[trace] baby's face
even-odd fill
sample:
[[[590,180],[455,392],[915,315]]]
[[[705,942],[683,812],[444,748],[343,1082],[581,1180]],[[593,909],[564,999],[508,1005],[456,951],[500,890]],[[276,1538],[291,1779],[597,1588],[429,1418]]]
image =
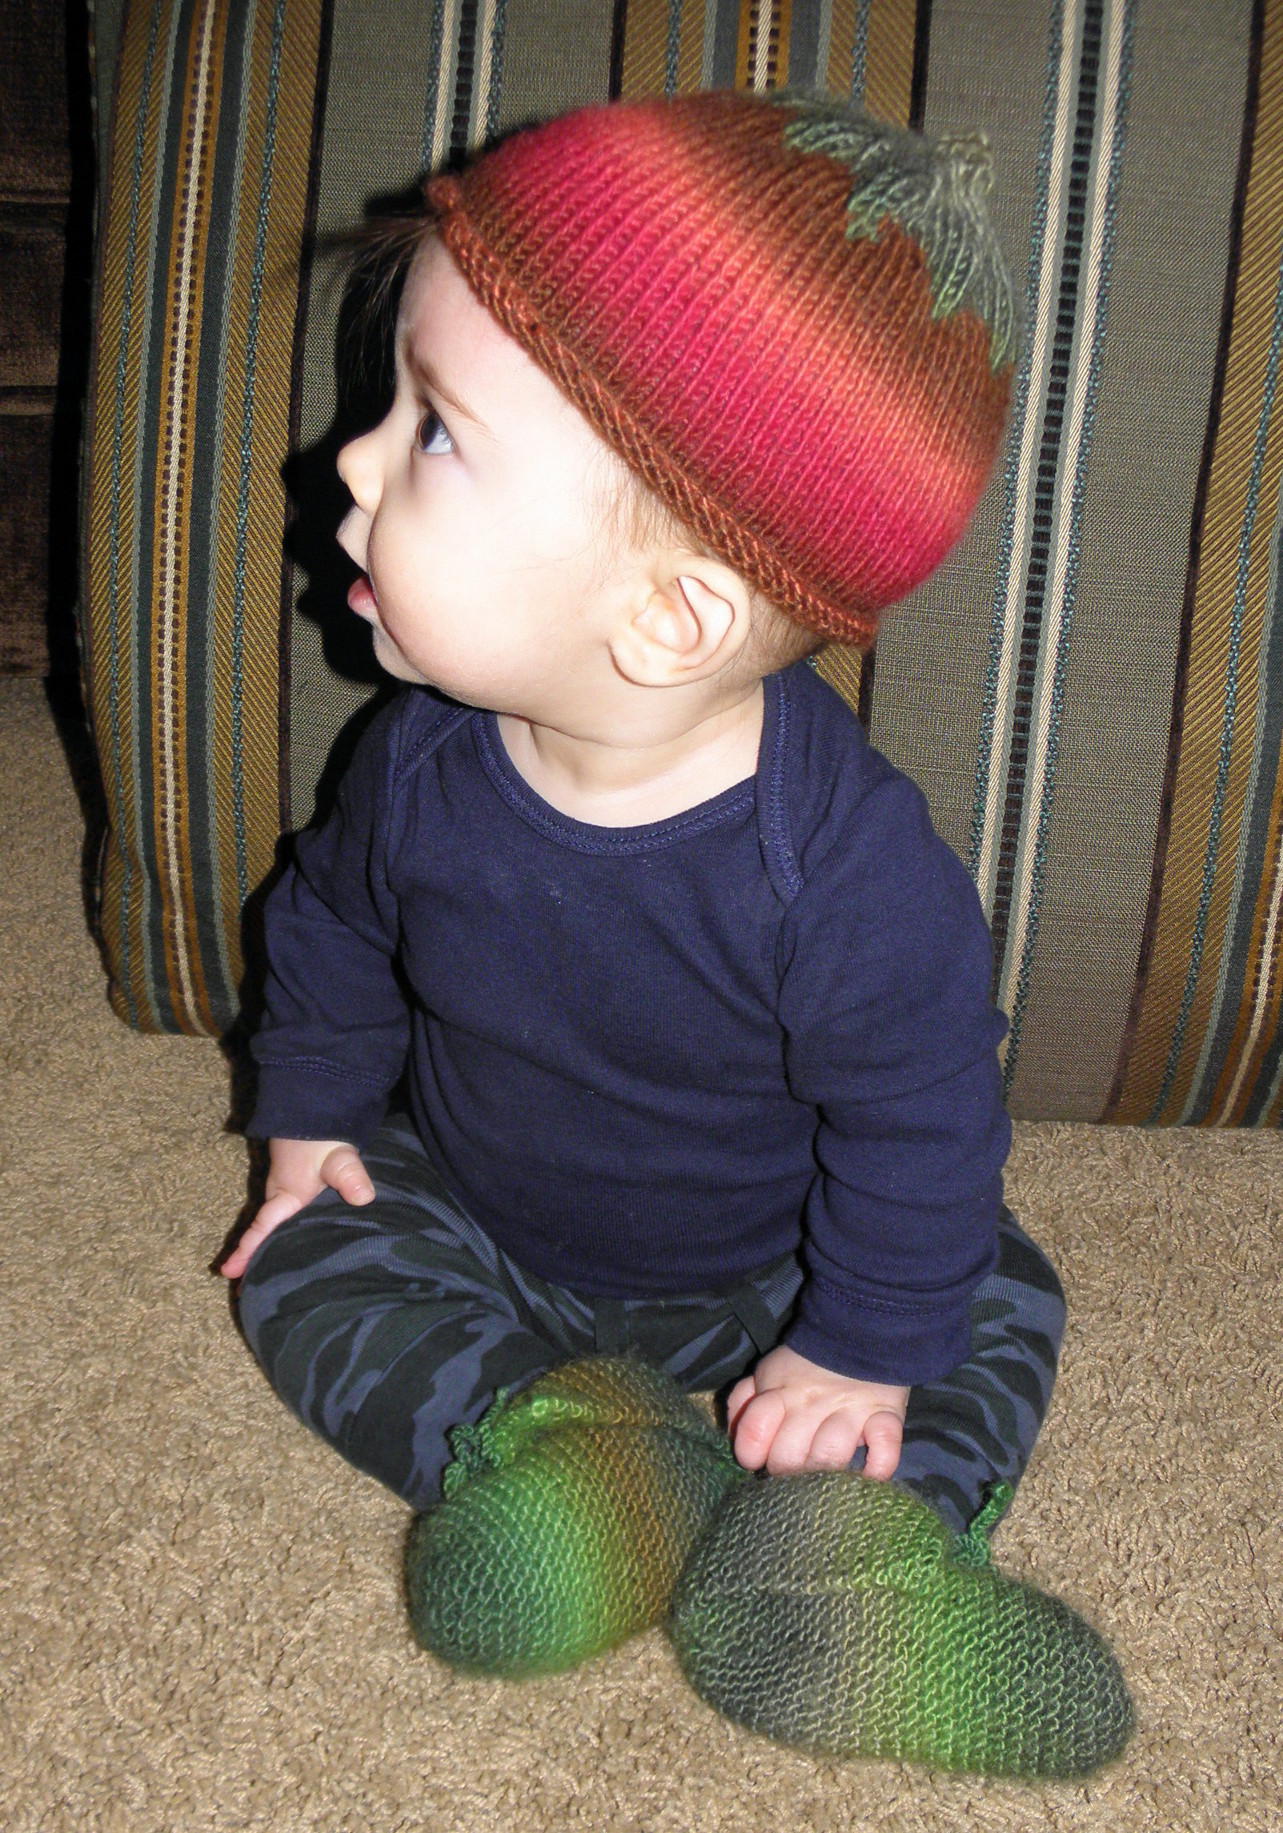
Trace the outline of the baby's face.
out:
[[[432,684],[457,699],[503,712],[540,718],[564,684],[591,672],[609,610],[601,569],[602,535],[592,511],[597,467],[614,459],[582,414],[476,300],[449,251],[434,238],[419,252],[406,280],[397,331],[397,386],[393,407],[379,426],[341,450],[337,466],[355,501],[339,530],[339,543],[367,577],[352,586],[348,603],[373,626],[375,655],[386,670],[404,680]]]

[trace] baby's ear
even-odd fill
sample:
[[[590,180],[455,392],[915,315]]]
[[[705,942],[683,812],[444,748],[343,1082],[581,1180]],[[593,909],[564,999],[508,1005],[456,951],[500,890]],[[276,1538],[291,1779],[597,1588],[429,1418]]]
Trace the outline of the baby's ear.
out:
[[[650,581],[650,589],[610,645],[616,664],[627,678],[641,685],[681,685],[718,673],[738,656],[748,635],[751,605],[748,588],[728,566],[701,556],[686,554]]]

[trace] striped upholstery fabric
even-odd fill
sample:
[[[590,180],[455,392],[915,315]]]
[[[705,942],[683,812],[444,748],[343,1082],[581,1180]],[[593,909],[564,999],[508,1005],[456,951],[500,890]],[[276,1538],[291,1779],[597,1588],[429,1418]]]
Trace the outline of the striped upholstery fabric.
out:
[[[272,866],[281,813],[278,789],[281,544],[286,506],[278,468],[288,443],[300,231],[305,218],[322,10],[321,0],[275,0],[266,6],[156,2],[128,8],[116,66],[117,97],[107,167],[87,445],[84,673],[112,824],[101,880],[101,920],[116,1010],[142,1029],[224,1031],[236,1014],[241,908]]]
[[[924,786],[938,827],[973,871],[995,931],[996,997],[1012,1018],[1004,1073],[1017,1117],[1265,1125],[1283,1116],[1282,986],[1283,424],[1270,432],[1283,332],[1283,0],[1199,0],[1142,9],[1138,0],[280,0],[127,0],[98,8],[99,70],[116,74],[100,219],[100,275],[86,476],[84,663],[112,820],[101,915],[117,1010],[142,1029],[224,1030],[238,1011],[245,935],[282,831],[312,818],[378,691],[362,630],[344,609],[332,458],[370,407],[344,391],[345,284],[323,238],[358,224],[366,207],[520,123],[611,96],[789,83],[862,97],[875,113],[942,132],[984,127],[995,150],[994,216],[1025,304],[1025,333],[1008,442],[969,535],[932,580],[888,616],[871,662],[830,649],[817,665],[863,712],[877,744]]]

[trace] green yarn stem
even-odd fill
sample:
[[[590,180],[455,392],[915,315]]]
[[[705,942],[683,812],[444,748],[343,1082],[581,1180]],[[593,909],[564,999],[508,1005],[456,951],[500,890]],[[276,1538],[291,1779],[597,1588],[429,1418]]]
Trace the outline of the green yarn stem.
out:
[[[987,1489],[982,1506],[965,1531],[952,1537],[950,1556],[956,1565],[973,1568],[986,1567],[990,1561],[989,1537],[1008,1507],[1014,1495],[1014,1487],[1004,1482],[996,1482]]]
[[[890,214],[923,250],[930,278],[933,317],[939,320],[969,307],[990,329],[990,369],[996,372],[1014,359],[1019,330],[1016,302],[1002,253],[984,202],[994,180],[988,141],[982,134],[934,139],[874,118],[856,106],[786,88],[767,93],[769,101],[788,108],[797,118],[784,130],[784,142],[803,152],[823,154],[848,168],[852,182],[847,204],[846,238],[876,240],[882,220]]]

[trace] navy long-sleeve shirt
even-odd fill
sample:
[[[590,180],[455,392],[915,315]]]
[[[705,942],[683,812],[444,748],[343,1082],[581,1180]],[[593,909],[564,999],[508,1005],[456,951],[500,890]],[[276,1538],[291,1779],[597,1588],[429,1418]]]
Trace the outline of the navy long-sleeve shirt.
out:
[[[621,830],[578,823],[544,803],[510,764],[494,717],[410,688],[383,710],[364,735],[327,824],[298,836],[295,861],[267,901],[268,1012],[254,1043],[261,1081],[252,1135],[370,1140],[408,1057],[410,1110],[433,1166],[499,1246],[534,1274],[590,1295],[618,1297],[727,1290],[770,1259],[799,1250],[807,1274],[785,1342],[831,1371],[906,1385],[944,1374],[968,1353],[968,1298],[992,1264],[1010,1126],[1002,1105],[997,1048],[1006,1024],[990,1003],[991,943],[979,899],[965,868],[932,829],[922,792],[868,744],[847,705],[804,663],[768,678],[757,774],[683,814]]]

